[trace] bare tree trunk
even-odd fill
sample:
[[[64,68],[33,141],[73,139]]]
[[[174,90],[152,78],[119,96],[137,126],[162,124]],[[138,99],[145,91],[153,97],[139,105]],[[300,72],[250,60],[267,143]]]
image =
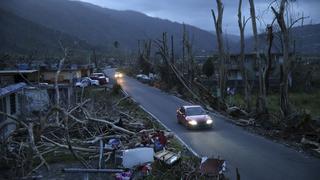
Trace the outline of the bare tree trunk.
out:
[[[58,82],[59,82],[59,78],[61,71],[62,68],[64,64],[65,60],[67,57],[68,50],[62,46],[61,41],[60,43],[62,50],[63,48],[64,53],[64,57],[59,61],[59,65],[55,76],[55,90],[56,94],[55,101],[56,104],[54,105],[59,106],[60,104],[60,94]],[[59,124],[59,113],[57,113],[56,116],[56,124]]]
[[[186,27],[184,23],[183,25],[183,33],[182,48],[182,65],[183,63],[182,68],[182,74],[184,75],[187,70],[185,69],[188,69],[186,62],[185,53],[186,35],[187,37],[186,33],[187,35],[186,31]]]
[[[263,74],[264,76],[263,70],[262,59],[261,61],[260,55],[258,49],[259,49],[258,34],[256,20],[256,16],[255,9],[254,0],[249,0],[250,8],[250,12],[252,24],[254,39],[254,47],[255,59],[258,63],[259,75],[259,94],[257,100],[257,111],[259,114],[263,114],[268,113],[267,107],[266,104],[266,90],[264,80]]]
[[[159,52],[162,58],[165,62],[168,67],[168,70],[171,69],[175,76],[188,91],[195,99],[201,101],[200,97],[188,86],[190,86],[190,82],[186,81],[183,76],[177,69],[170,61],[170,60],[167,43],[167,37],[166,33],[163,33],[163,37],[162,40],[155,41],[156,45],[158,46]],[[171,70],[167,73],[171,74]]]
[[[172,34],[171,37],[171,63],[174,64],[175,62],[174,61],[175,57],[174,52],[174,39]]]
[[[189,69],[188,73],[189,79],[188,77],[189,82],[192,82],[194,80],[195,74],[195,67],[194,58],[193,54],[192,45],[188,38],[185,45],[187,50],[187,57]]]
[[[271,25],[267,27],[267,37],[268,45],[267,60],[267,64],[264,74],[264,79],[265,77],[264,83],[265,81],[266,94],[268,94],[269,90],[269,79],[271,74],[272,62],[272,52],[273,36],[273,29],[272,25]]]
[[[217,4],[217,7],[218,15],[217,17],[213,9],[211,10],[214,21],[216,32],[218,46],[219,52],[219,65],[220,65],[219,70],[220,76],[219,74],[219,79],[220,97],[221,101],[224,102],[225,98],[226,86],[226,75],[225,60],[225,56],[223,39],[222,30],[222,26],[223,12],[224,8],[222,3],[221,0],[216,0]]]
[[[245,49],[244,36],[244,32],[247,21],[246,22],[245,17],[242,17],[242,11],[241,13],[242,4],[242,0],[239,0],[238,13],[238,22],[240,33],[240,59],[242,79],[244,86],[244,91],[246,107],[246,109],[249,113],[251,110],[251,90],[250,85],[248,81],[248,72],[245,66]]]
[[[194,59],[192,47],[192,44],[189,39],[189,35],[186,29],[185,25],[183,25],[183,53],[183,62],[184,60],[186,64],[186,68],[187,76],[188,81],[192,82],[194,78],[194,68],[195,70],[194,63]]]
[[[289,56],[289,31],[286,25],[286,23],[284,17],[285,9],[287,1],[288,0],[281,0],[279,11],[276,11],[272,6],[273,13],[275,14],[276,18],[281,30],[281,34],[283,41],[283,60],[281,77],[282,77],[280,81],[280,105],[282,116],[284,120],[288,120],[287,119],[291,112],[288,97],[288,79],[291,60]]]

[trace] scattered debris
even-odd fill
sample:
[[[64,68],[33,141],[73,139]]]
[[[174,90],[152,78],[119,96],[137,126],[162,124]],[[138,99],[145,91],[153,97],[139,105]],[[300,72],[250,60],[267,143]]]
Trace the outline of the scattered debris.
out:
[[[148,163],[152,162],[154,161],[153,156],[154,156],[154,152],[153,148],[150,148],[145,147],[141,148],[129,149],[117,151],[115,156],[116,160],[116,164],[120,165],[125,168],[133,168],[133,167]]]
[[[301,140],[301,142],[303,145],[311,147],[310,149],[312,149],[313,153],[317,156],[319,157],[320,155],[320,145],[319,141],[320,139],[318,139],[318,142],[311,140],[307,139],[306,136],[303,136]]]
[[[155,153],[154,157],[158,160],[166,164],[167,165],[172,165],[178,161],[180,159],[181,155],[180,153],[176,153],[166,150],[161,150],[163,151],[158,151],[160,152]]]
[[[242,118],[250,117],[249,116],[249,114],[245,111],[238,107],[234,106],[233,107],[229,107],[227,110],[227,113],[233,117]]]
[[[246,119],[238,119],[234,121],[235,124],[239,126],[245,126],[254,125],[255,123],[254,119],[244,120]]]
[[[172,144],[173,141],[178,141],[174,138],[174,134],[157,127],[161,127],[141,110],[134,103],[131,99],[100,90],[102,91],[91,92],[87,94],[97,93],[96,97],[90,96],[90,99],[82,98],[81,102],[72,107],[64,108],[61,106],[52,106],[43,117],[28,117],[28,119],[21,119],[9,116],[17,126],[17,130],[2,144],[4,150],[0,157],[6,162],[8,167],[15,167],[6,172],[6,174],[1,173],[0,178],[6,179],[12,175],[21,178],[35,177],[46,173],[44,166],[50,169],[52,159],[58,159],[57,162],[62,164],[63,172],[69,174],[80,173],[84,174],[103,173],[111,175],[117,179],[130,179],[133,177],[160,176],[164,172],[168,173],[166,177],[175,179],[179,177],[191,177],[197,175],[198,160],[186,161],[182,157],[190,156],[190,152],[183,150],[183,145]],[[64,164],[63,157],[72,159],[72,162],[79,162],[76,166],[70,165],[78,168],[64,168],[69,165]],[[30,164],[36,164],[32,168]],[[58,172],[55,168],[53,172]]]
[[[116,173],[115,175],[115,179],[118,180],[130,180],[132,176],[132,172],[130,171],[126,171],[128,172]]]
[[[201,161],[200,169],[200,173],[204,175],[211,176],[218,176],[224,172],[226,171],[226,162],[224,160],[211,158],[203,157]]]
[[[87,173],[121,173],[125,171],[122,169],[90,169],[74,168],[65,168],[62,170],[66,173],[84,173],[82,172]]]

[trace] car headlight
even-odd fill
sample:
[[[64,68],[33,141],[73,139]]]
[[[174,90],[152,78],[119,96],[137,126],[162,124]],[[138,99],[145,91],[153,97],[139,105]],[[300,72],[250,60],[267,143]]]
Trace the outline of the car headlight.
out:
[[[124,74],[120,73],[119,72],[118,77],[122,78],[124,76],[122,75]]]
[[[209,119],[205,122],[208,124],[212,124],[213,122],[213,120],[211,119]]]
[[[197,125],[197,121],[193,120],[192,120],[188,122],[189,124],[194,126]]]

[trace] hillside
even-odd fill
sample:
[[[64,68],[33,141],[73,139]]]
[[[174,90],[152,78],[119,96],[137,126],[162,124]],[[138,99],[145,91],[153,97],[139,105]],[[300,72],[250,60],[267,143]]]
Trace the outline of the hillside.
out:
[[[52,30],[45,27],[24,19],[13,14],[7,12],[0,9],[0,53],[8,53],[27,54],[39,52],[42,54],[51,55],[61,54],[62,51],[60,45],[59,40],[64,45],[68,47],[74,51],[78,50],[82,51],[86,50],[90,50],[90,45],[74,37],[65,34],[58,31]]]
[[[308,25],[296,27],[293,28],[291,32],[292,42],[295,41],[295,47],[296,52],[300,54],[320,54],[320,24],[317,24],[313,25]],[[275,36],[273,46],[273,51],[276,52],[281,52],[281,46],[280,37],[279,33],[275,33]],[[246,52],[252,52],[253,48],[253,39],[254,38],[250,37],[245,40],[246,46]],[[264,34],[260,34],[259,37],[260,47],[262,50],[266,49],[266,35]],[[292,44],[292,48],[293,50],[293,46]]]
[[[160,38],[163,32],[167,32],[171,35],[174,35],[177,45],[181,44],[182,30],[182,24],[161,19],[150,17],[138,12],[130,11],[120,11],[104,8],[87,3],[75,1],[63,0],[2,0],[0,3],[0,7],[4,9],[34,22],[45,26],[52,29],[60,31],[87,41],[93,45],[108,47],[112,46],[114,41],[119,41],[121,49],[136,49],[138,40],[147,39],[155,39]],[[192,26],[186,26],[194,43],[194,49],[212,51],[215,47],[215,36],[208,32]]]

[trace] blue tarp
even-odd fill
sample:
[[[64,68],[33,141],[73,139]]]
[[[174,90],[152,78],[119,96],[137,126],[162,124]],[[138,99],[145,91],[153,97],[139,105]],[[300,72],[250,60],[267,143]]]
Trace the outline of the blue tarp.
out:
[[[20,83],[9,85],[3,88],[0,88],[0,97],[6,96],[8,95],[19,91],[26,86],[26,83],[22,83],[24,82]]]

